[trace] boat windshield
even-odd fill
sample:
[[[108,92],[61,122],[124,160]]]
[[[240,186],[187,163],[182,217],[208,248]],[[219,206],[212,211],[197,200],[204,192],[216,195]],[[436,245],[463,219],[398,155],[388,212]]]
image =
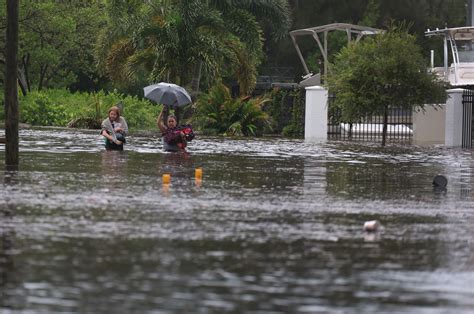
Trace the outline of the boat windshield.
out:
[[[456,43],[458,52],[459,60],[460,63],[468,63],[474,62],[474,44],[473,40],[457,40]]]

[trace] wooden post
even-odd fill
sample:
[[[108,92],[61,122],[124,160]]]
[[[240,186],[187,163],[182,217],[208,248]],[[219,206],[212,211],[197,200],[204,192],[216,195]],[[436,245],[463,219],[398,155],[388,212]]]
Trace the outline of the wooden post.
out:
[[[17,79],[18,77],[18,67],[17,62],[18,48],[19,0],[7,0],[7,19],[6,42],[6,50],[5,89],[4,95],[5,105],[5,133],[6,137],[5,154],[5,164],[7,167],[12,166],[16,167],[19,163],[19,133],[18,131],[19,117]]]

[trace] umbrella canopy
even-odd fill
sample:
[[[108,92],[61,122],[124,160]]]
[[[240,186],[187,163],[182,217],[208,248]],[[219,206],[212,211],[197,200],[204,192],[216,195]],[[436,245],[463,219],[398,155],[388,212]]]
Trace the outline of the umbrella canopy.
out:
[[[144,88],[144,97],[157,103],[175,107],[175,108],[183,106],[192,102],[191,98],[187,91],[182,87],[178,85],[170,83],[162,82],[157,84],[151,85]]]

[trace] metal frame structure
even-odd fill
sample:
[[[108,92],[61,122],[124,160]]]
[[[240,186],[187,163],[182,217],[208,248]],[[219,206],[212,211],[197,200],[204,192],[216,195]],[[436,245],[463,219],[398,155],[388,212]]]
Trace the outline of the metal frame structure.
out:
[[[308,68],[296,39],[301,36],[312,36],[318,45],[324,60],[324,74],[328,73],[328,33],[331,31],[343,31],[347,33],[348,44],[353,40],[353,35],[356,35],[355,42],[358,42],[364,35],[374,35],[384,33],[383,30],[370,27],[344,23],[335,23],[314,27],[301,29],[290,31],[291,39],[304,68],[306,75],[312,75]],[[324,35],[321,42],[320,36],[321,32]]]
[[[443,68],[434,68],[432,69],[445,79],[449,83],[454,86],[463,86],[474,85],[474,62],[469,62],[461,61],[459,55],[458,42],[463,41],[472,48],[474,45],[474,26],[468,26],[466,27],[448,28],[432,30],[428,29],[425,33],[426,37],[437,36],[442,36],[444,44],[444,61]],[[448,46],[450,47],[452,58],[452,64],[450,67],[448,63],[449,55],[449,50]],[[474,50],[471,50],[473,54],[473,61],[474,59]]]

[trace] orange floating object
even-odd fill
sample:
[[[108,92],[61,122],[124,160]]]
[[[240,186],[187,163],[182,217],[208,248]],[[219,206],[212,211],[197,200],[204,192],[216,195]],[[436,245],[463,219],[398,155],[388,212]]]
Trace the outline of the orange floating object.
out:
[[[202,168],[196,168],[195,171],[195,178],[198,179],[202,179]]]
[[[169,184],[171,180],[171,175],[169,174],[163,174],[162,179],[162,183],[165,184]]]

